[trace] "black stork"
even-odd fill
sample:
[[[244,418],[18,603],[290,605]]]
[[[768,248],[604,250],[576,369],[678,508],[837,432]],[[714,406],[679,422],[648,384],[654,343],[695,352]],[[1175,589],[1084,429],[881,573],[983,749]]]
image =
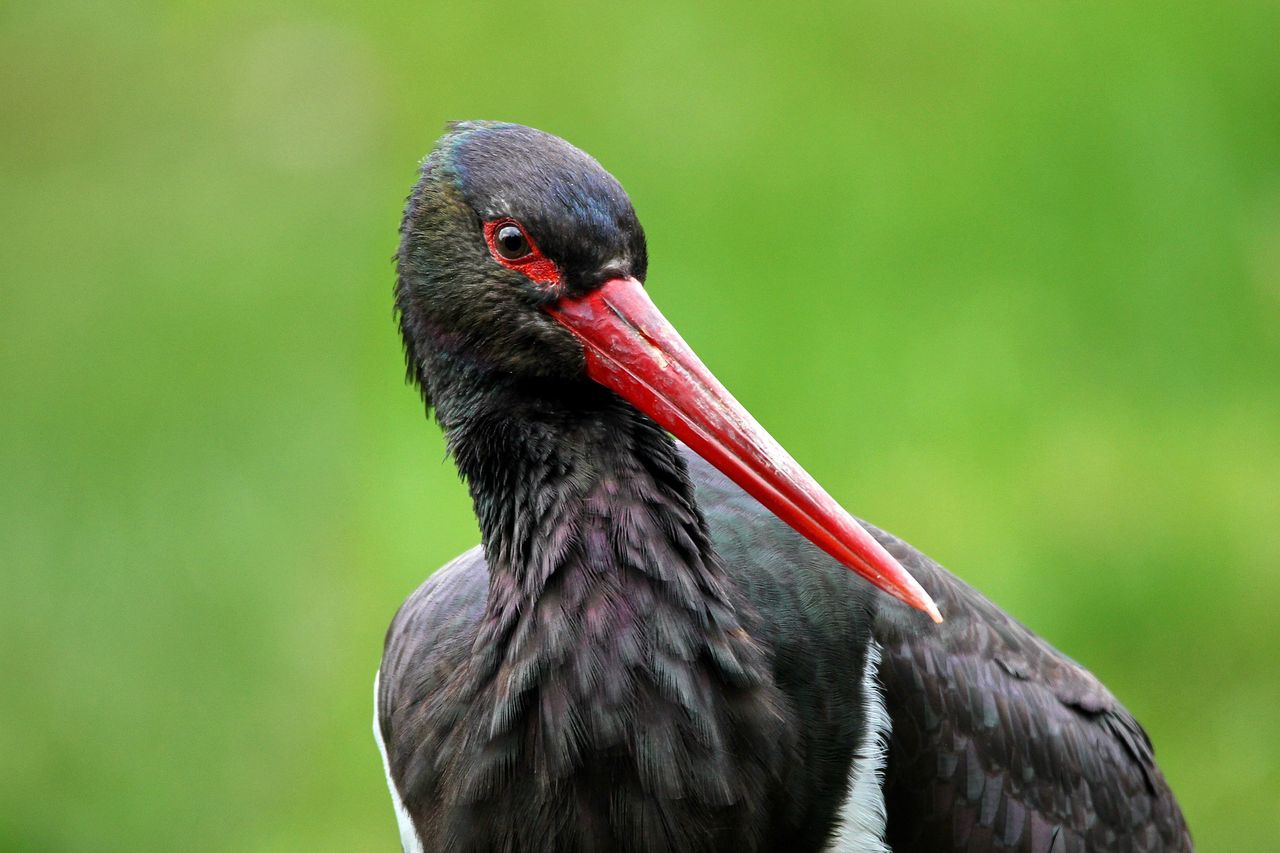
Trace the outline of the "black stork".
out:
[[[410,373],[441,425],[478,517],[483,542],[431,575],[402,605],[388,632],[375,692],[375,726],[406,851],[860,851],[1026,851],[1030,852],[1191,850],[1190,834],[1140,724],[1096,678],[911,546],[846,514],[718,383],[647,298],[645,236],[623,187],[593,159],[559,138],[511,123],[467,122],[452,125],[425,161],[402,220],[395,295]]]

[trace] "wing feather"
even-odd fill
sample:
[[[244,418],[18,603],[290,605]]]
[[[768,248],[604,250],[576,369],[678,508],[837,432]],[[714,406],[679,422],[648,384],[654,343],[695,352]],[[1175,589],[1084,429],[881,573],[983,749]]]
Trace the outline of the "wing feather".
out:
[[[1155,762],[1151,743],[1142,727],[1097,678],[925,556],[891,534],[867,527],[933,595],[947,620],[939,626],[885,596],[873,632],[883,647],[882,679],[893,724],[885,786],[890,818],[888,839],[896,853],[955,850],[1042,853],[1060,850],[1175,851],[1193,849],[1189,833],[1170,789]]]

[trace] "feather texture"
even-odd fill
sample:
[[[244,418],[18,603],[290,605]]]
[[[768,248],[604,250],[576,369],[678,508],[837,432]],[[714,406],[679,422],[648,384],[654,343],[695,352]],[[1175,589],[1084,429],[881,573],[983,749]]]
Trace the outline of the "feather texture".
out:
[[[652,609],[662,597],[644,587],[619,589],[595,577],[570,596],[567,586],[529,612],[513,601],[494,608],[505,582],[477,547],[435,574],[404,604],[388,635],[379,705],[392,775],[418,825],[438,834],[424,849],[579,850],[822,850],[831,842],[857,750],[868,728],[859,674],[873,639],[883,647],[880,674],[892,727],[884,778],[888,846],[894,851],[1190,851],[1190,835],[1140,725],[1096,679],[932,561],[888,533],[868,528],[934,595],[948,620],[941,627],[872,589],[794,533],[707,464],[687,452],[667,473],[679,476],[686,463],[724,574],[717,579],[728,605],[714,618],[737,621],[752,643],[697,639],[679,622]],[[686,603],[702,593],[679,579],[678,549],[578,526],[576,535],[598,536],[613,552],[656,559],[652,574]],[[672,535],[624,500],[611,515],[635,534]],[[494,610],[537,618],[499,642],[487,620]],[[768,818],[745,832],[747,817],[717,819],[716,808],[752,801],[751,814]],[[685,818],[718,829],[691,840],[672,837],[669,823]],[[734,709],[705,704],[721,689],[746,701]],[[755,771],[733,764],[744,750],[762,750]],[[699,804],[696,815],[666,810],[692,793]],[[488,683],[473,678],[477,664],[495,668]],[[743,800],[756,784],[777,796]],[[440,807],[452,797],[458,812],[445,821]],[[758,699],[771,707],[763,716],[747,708]],[[745,772],[757,781],[747,786],[733,774]],[[701,655],[706,667],[686,666]]]

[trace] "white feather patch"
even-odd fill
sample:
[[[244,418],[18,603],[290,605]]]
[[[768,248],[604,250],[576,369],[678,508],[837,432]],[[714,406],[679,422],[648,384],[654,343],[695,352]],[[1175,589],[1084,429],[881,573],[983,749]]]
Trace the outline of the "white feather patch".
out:
[[[423,853],[423,847],[391,775],[387,751],[383,739],[379,722],[380,715],[378,705],[380,670],[375,674],[373,731],[381,756],[389,790],[392,798],[404,853]]]
[[[837,826],[827,853],[892,853],[884,842],[886,810],[883,794],[883,774],[891,722],[886,710],[878,676],[881,654],[880,646],[872,640],[868,646],[862,681],[865,731],[851,767],[848,791],[839,813]]]

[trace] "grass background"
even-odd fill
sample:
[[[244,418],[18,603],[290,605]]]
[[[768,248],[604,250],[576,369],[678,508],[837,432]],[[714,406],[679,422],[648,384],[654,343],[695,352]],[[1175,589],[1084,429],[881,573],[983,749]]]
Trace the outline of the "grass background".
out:
[[[503,118],[557,132],[594,154],[628,186],[651,239],[650,292],[718,375],[845,505],[921,546],[1101,676],[1146,724],[1203,850],[1264,850],[1280,831],[1280,57],[1275,2],[873,3],[534,4],[12,0],[0,10],[0,729],[0,848],[18,850],[390,850],[394,823],[369,730],[371,680],[392,611],[427,572],[476,540],[469,503],[403,375],[390,298],[396,223],[418,161],[449,118]]]

